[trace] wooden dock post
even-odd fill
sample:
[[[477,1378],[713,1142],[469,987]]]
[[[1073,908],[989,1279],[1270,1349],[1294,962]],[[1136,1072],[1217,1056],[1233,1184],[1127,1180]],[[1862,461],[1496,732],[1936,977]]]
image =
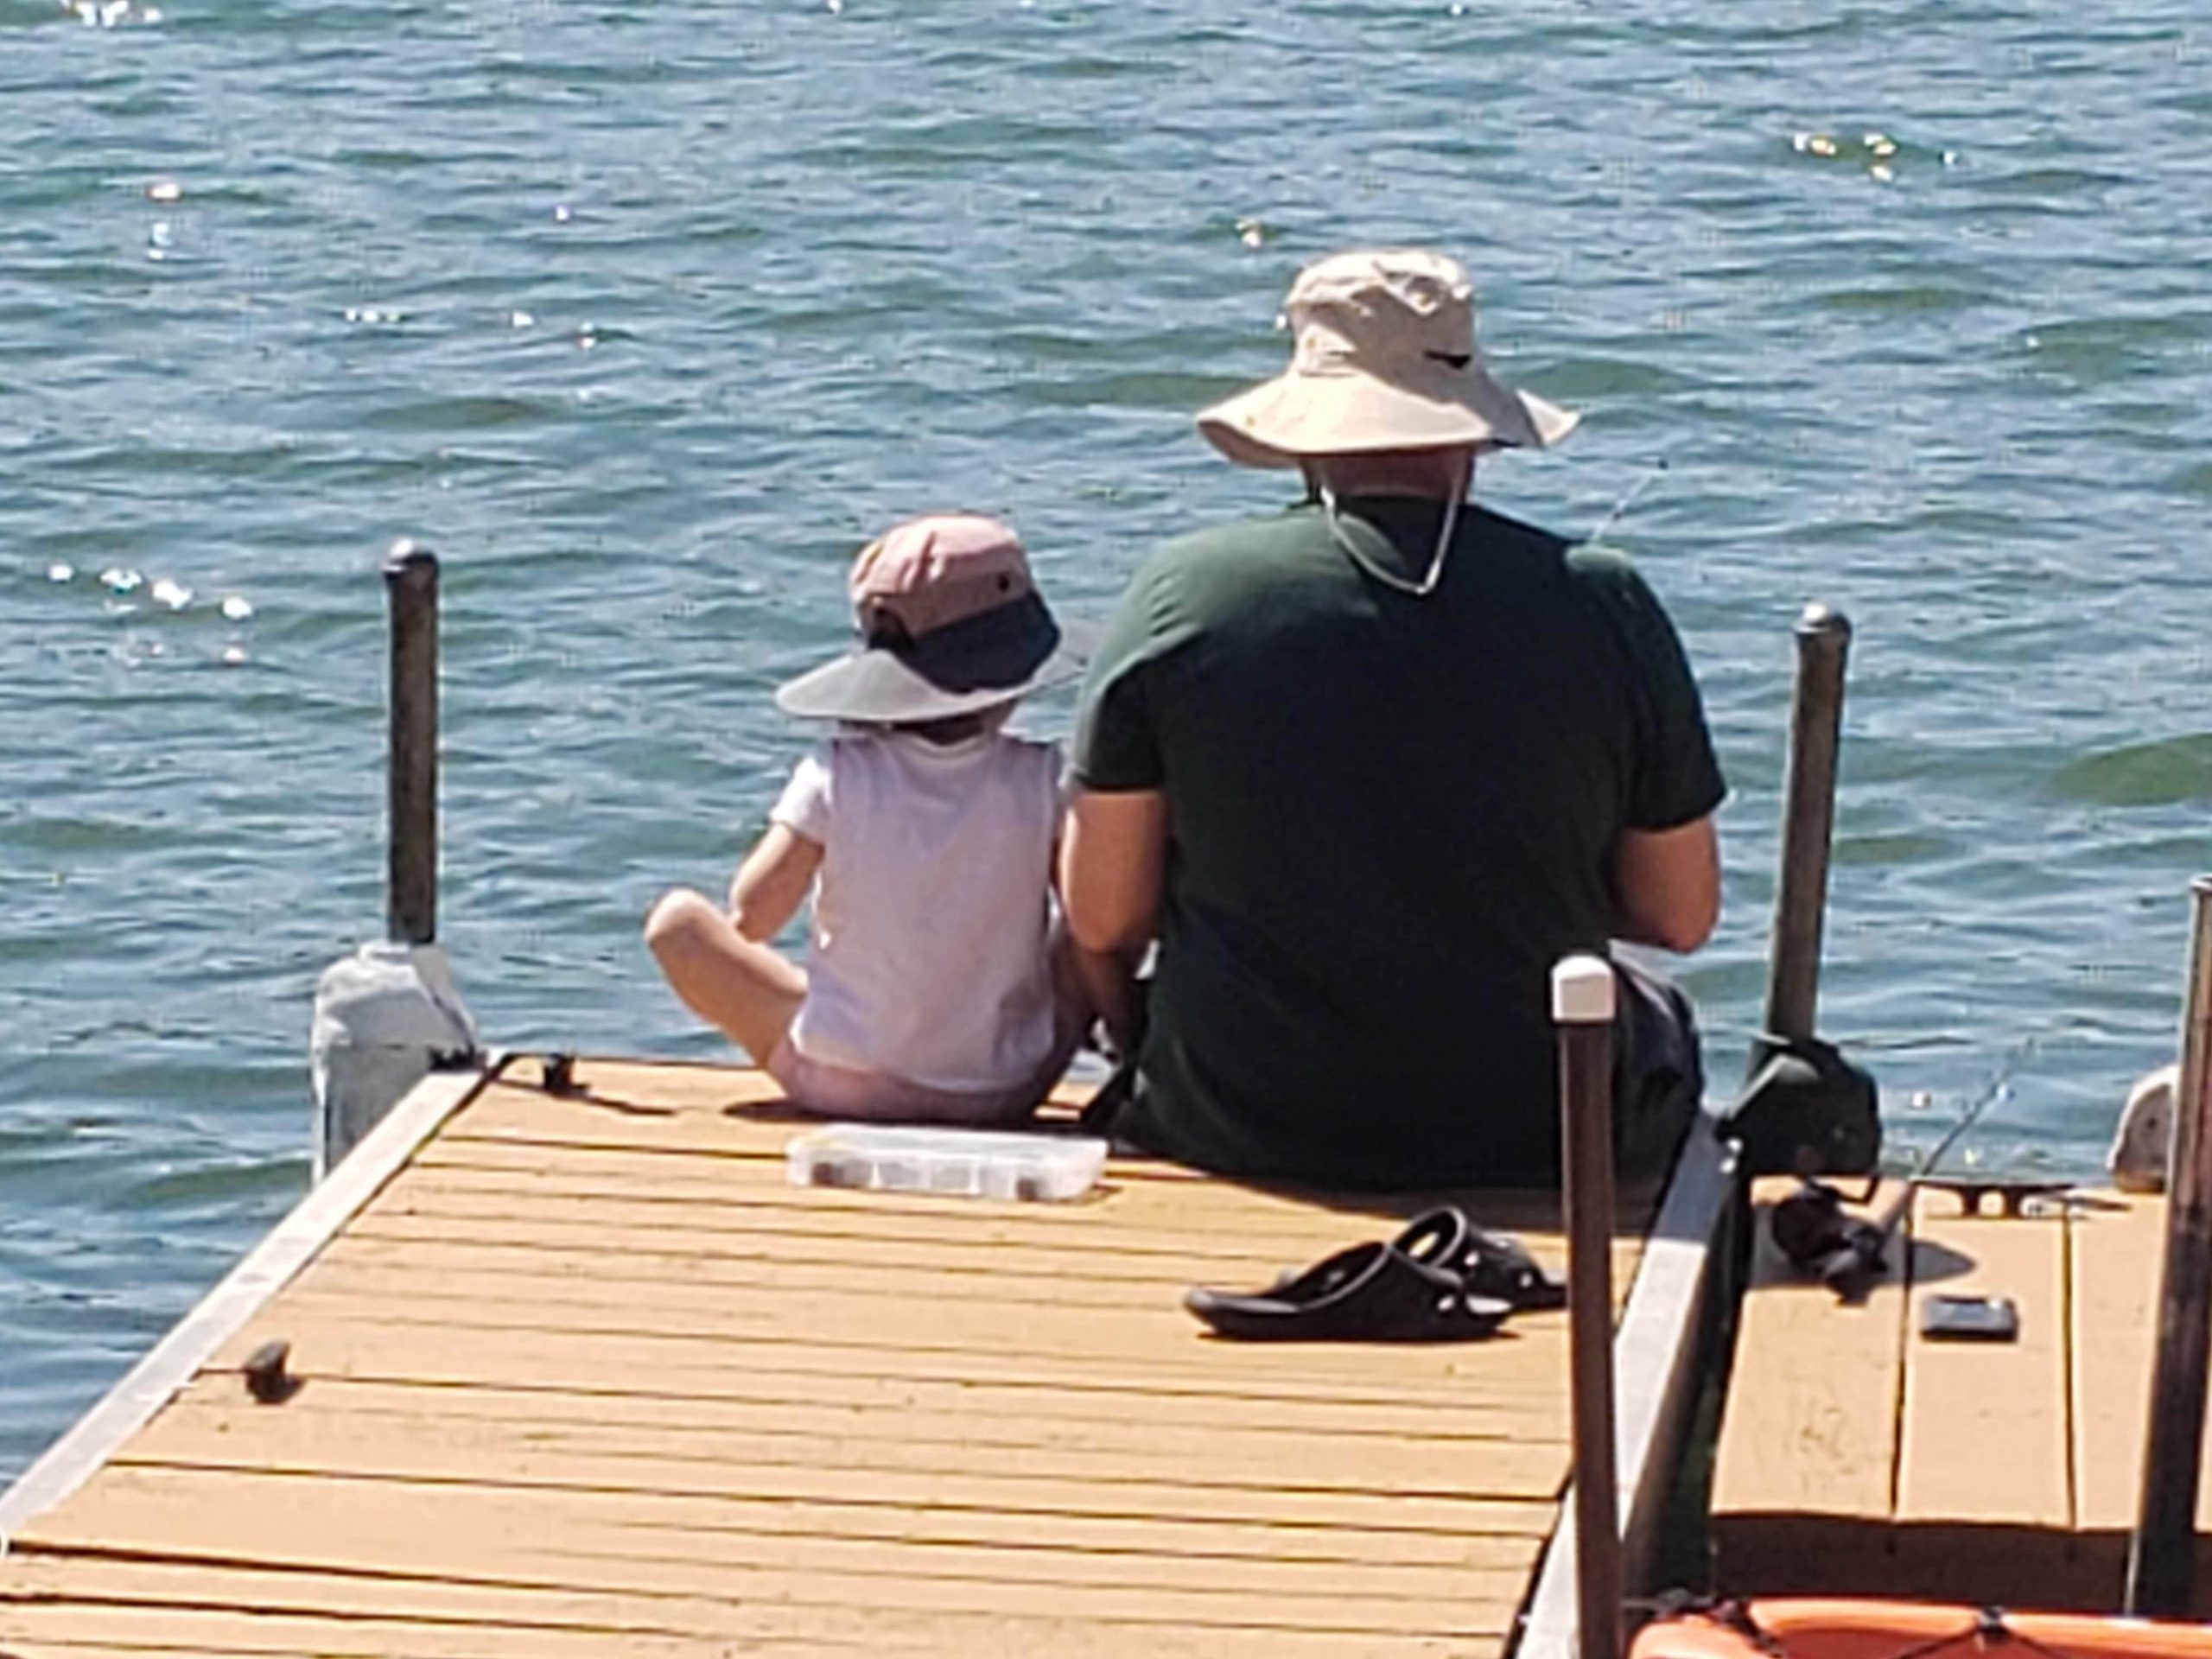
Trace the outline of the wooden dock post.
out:
[[[436,944],[438,742],[438,561],[431,552],[404,538],[394,544],[382,569],[391,608],[386,936],[330,964],[319,982],[310,1035],[310,1063],[316,1105],[314,1170],[318,1183],[433,1066],[473,1063],[478,1057],[475,1027]]]
[[[420,946],[435,938],[437,875],[438,561],[431,551],[404,538],[393,546],[382,571],[390,599],[390,721],[388,791],[389,833],[387,904],[388,937],[395,942]]]
[[[1814,1036],[1834,821],[1845,674],[1852,628],[1844,614],[1818,602],[1807,605],[1796,627],[1798,658],[1790,727],[1780,868],[1774,916],[1764,1031],[1775,1036],[1798,1040]]]
[[[1724,1132],[1740,1144],[1745,1174],[1788,1171],[1807,1175],[1869,1172],[1876,1166],[1879,1150],[1878,1091],[1872,1077],[1816,1035],[1816,1013],[1835,803],[1845,673],[1852,629],[1843,614],[1817,602],[1806,606],[1796,626],[1798,663],[1792,709],[1764,1023],[1751,1045],[1745,1088],[1726,1116]]]
[[[1624,1563],[1618,1516],[1611,1253],[1616,1212],[1612,1137],[1611,1053],[1617,989],[1611,966],[1595,956],[1576,956],[1560,962],[1552,971],[1553,1015],[1558,1030],[1562,1120],[1563,1209],[1568,1260],[1578,1656],[1582,1659],[1618,1659],[1623,1649]]]
[[[2208,1356],[2212,1353],[2212,876],[2193,880],[2194,924],[2167,1188],[2167,1224],[2139,1513],[2129,1555],[2125,1611],[2140,1617],[2188,1618],[2191,1611],[2196,1550],[2195,1522],[2206,1407]]]

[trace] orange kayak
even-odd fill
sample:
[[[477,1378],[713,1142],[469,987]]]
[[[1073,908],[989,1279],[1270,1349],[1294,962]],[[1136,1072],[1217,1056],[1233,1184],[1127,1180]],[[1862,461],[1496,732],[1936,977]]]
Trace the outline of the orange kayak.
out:
[[[1955,1605],[1859,1599],[1775,1599],[1732,1603],[1662,1618],[1642,1629],[1630,1647],[1630,1659],[1963,1659],[2010,1645],[2013,1659],[2212,1659],[2212,1624],[2156,1622],[2114,1616],[2011,1612]]]

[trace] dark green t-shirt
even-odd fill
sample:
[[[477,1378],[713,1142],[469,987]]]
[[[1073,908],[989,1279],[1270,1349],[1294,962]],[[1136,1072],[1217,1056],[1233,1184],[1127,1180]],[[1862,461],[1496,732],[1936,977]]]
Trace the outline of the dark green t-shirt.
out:
[[[1555,1166],[1558,1127],[1548,975],[1559,957],[1605,946],[1616,929],[1609,861],[1620,830],[1670,829],[1710,814],[1725,796],[1694,683],[1669,620],[1624,556],[1561,539],[1469,505],[1435,591],[1418,598],[1362,573],[1317,507],[1205,531],[1165,544],[1142,564],[1122,598],[1084,685],[1074,757],[1077,780],[1091,791],[1164,790],[1171,822],[1158,961],[1128,1130],[1171,1157],[1231,1173],[1351,1186],[1403,1187],[1546,1177]],[[1442,505],[1405,497],[1342,501],[1338,528],[1366,559],[1411,583],[1427,573]]]

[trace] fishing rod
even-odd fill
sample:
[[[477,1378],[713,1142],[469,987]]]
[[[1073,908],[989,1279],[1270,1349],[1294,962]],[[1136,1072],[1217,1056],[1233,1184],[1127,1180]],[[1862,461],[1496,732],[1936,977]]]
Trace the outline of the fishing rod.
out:
[[[1585,538],[1586,543],[1595,543],[1623,518],[1632,505],[1656,480],[1669,470],[1669,463],[1666,457],[1659,457],[1653,461]]]
[[[1875,1215],[1864,1218],[1843,1214],[1841,1194],[1830,1184],[1808,1179],[1795,1193],[1775,1206],[1769,1226],[1777,1244],[1793,1264],[1849,1299],[1861,1295],[1885,1268],[1887,1249],[1918,1191],[1931,1181],[1937,1165],[1991,1108],[2012,1097],[2012,1076],[2033,1039],[2009,1054],[1991,1080],[1947,1133],[1919,1159],[1893,1198]]]

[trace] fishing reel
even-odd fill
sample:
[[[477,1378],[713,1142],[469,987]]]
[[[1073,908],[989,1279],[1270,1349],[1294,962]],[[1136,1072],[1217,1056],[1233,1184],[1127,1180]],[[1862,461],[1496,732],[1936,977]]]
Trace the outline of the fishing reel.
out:
[[[1769,1230],[1775,1244],[1800,1274],[1816,1279],[1847,1298],[1859,1294],[1885,1269],[1887,1246],[1895,1231],[1894,1221],[1887,1226],[1844,1211],[1845,1196],[1830,1183],[1806,1177],[1796,1191],[1769,1210]]]
[[[1845,1058],[1834,1046],[1815,1037],[1786,1038],[1767,1033],[1755,1041],[1750,1077],[1740,1096],[1726,1115],[1722,1132],[1741,1146],[1740,1166],[1745,1174],[1869,1174],[1878,1167],[1882,1139],[1877,1084],[1869,1072]]]
[[[2010,1097],[2010,1060],[1936,1144],[1927,1151],[1882,1210],[1870,1217],[1847,1214],[1842,1192],[1816,1175],[1844,1172],[1818,1161],[1818,1148],[1801,1139],[1797,1146],[1799,1188],[1769,1211],[1769,1234],[1799,1273],[1819,1279],[1848,1300],[1861,1297],[1886,1268],[1886,1253],[1919,1190],[1934,1185],[1955,1189],[1967,1213],[1979,1213],[1984,1196],[1995,1192],[2006,1215],[2022,1214],[2028,1201],[2064,1190],[2070,1183],[2006,1179],[1936,1179],[1933,1173],[1942,1160],[1993,1104]],[[1881,1182],[1874,1168],[1880,1126],[1873,1115],[1873,1080],[1827,1051],[1837,1068],[1831,1103],[1840,1100],[1854,1111],[1855,1081],[1863,1081],[1865,1120],[1871,1133],[1866,1162],[1853,1168],[1869,1176],[1858,1204],[1872,1205]],[[1757,1073],[1737,1113],[1740,1116],[1757,1102],[1762,1081],[1771,1075],[1787,1050]],[[1831,1130],[1848,1127],[1849,1116],[1828,1120]],[[1785,1113],[1777,1122],[1796,1122]]]

